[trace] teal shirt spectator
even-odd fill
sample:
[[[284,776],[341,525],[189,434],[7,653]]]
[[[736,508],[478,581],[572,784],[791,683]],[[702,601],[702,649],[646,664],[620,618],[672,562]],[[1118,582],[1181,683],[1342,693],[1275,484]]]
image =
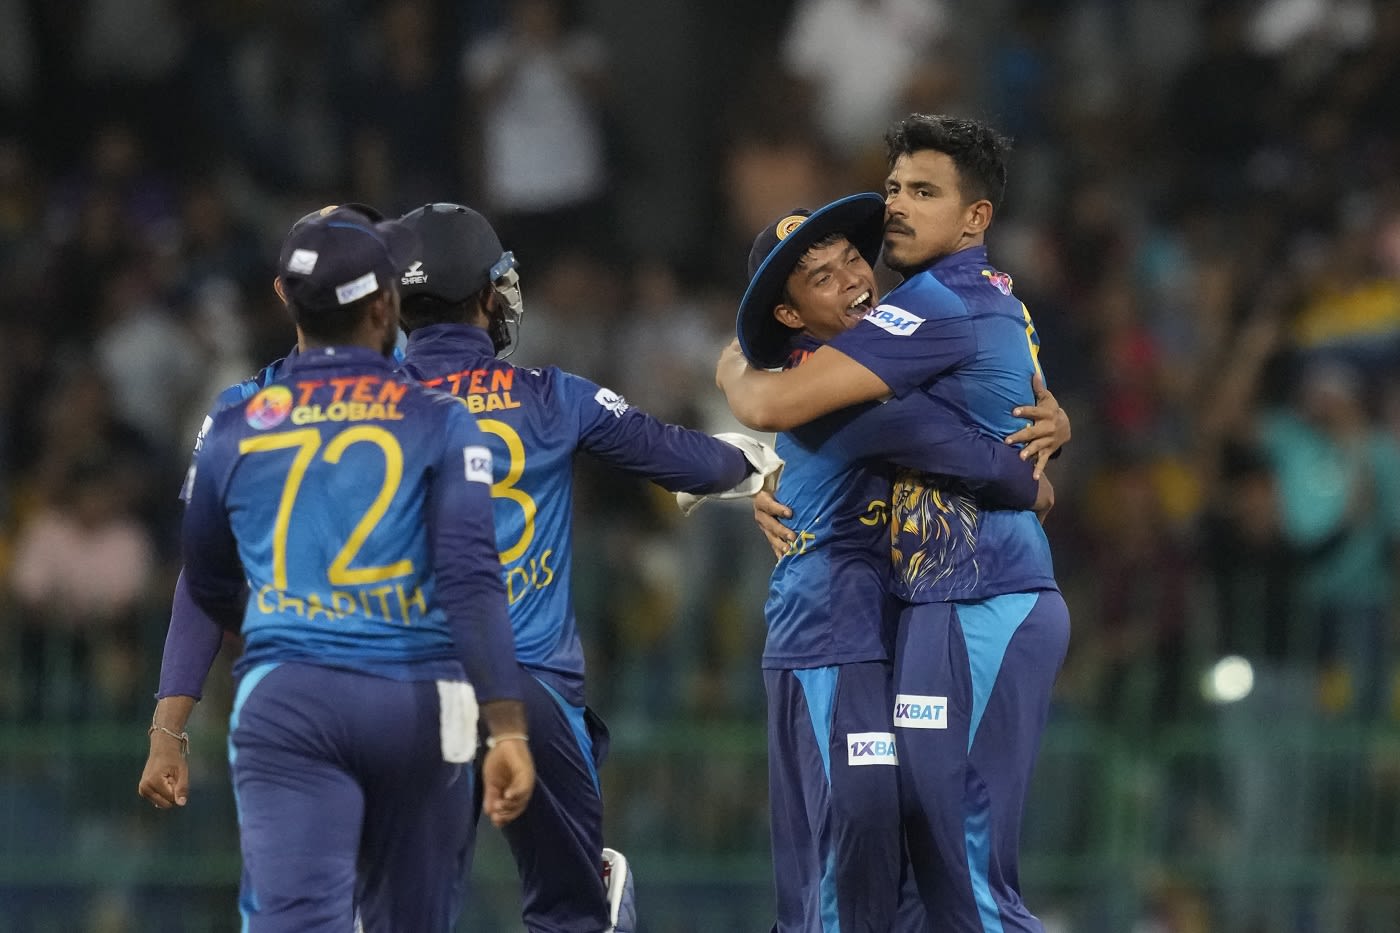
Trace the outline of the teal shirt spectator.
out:
[[[1295,414],[1278,412],[1263,417],[1260,438],[1275,467],[1284,532],[1306,556],[1305,565],[1310,569],[1299,582],[1308,606],[1373,607],[1390,605],[1395,598],[1394,547],[1400,540],[1400,444],[1374,428],[1346,447]]]

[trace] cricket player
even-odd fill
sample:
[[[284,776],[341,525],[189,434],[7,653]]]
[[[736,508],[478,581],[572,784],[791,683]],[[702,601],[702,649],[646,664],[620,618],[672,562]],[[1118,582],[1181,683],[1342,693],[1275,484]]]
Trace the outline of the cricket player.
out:
[[[893,593],[901,602],[896,635],[894,724],[906,838],[920,894],[935,928],[959,933],[1044,930],[1019,895],[1018,846],[1023,806],[1048,711],[1052,686],[1068,646],[1069,616],[1055,581],[1048,542],[1033,510],[990,510],[966,487],[923,466],[897,471],[890,514]],[[1014,293],[1011,277],[989,264],[984,240],[1005,188],[1005,140],[981,122],[915,114],[898,124],[888,136],[889,170],[885,185],[884,262],[906,278],[857,324],[814,352],[801,366],[779,373],[753,370],[733,348],[722,355],[716,377],[738,419],[754,428],[788,430],[831,412],[879,399],[921,397],[974,423],[988,438],[999,439],[1022,427],[1009,412],[1028,402],[1030,378],[1040,374],[1039,341],[1029,312]]]
[[[571,598],[572,460],[579,451],[677,492],[751,496],[782,463],[769,447],[742,435],[725,435],[732,443],[654,419],[608,389],[555,367],[521,369],[498,359],[523,311],[514,260],[484,216],[463,205],[438,202],[410,212],[401,219],[417,236],[422,247],[401,279],[404,328],[408,334],[403,371],[426,385],[449,392],[476,416],[493,456],[497,536],[538,775],[537,793],[525,815],[504,829],[518,866],[524,891],[523,920],[531,933],[628,933],[636,928],[627,867],[616,851],[604,850],[598,767],[605,755],[608,733],[603,721],[586,705],[583,656]],[[605,864],[612,890],[603,882]]]
[[[204,683],[224,640],[224,630],[199,609],[190,597],[182,569],[176,583],[164,649],[149,740],[148,757],[137,792],[161,809],[187,804],[190,772],[184,754],[188,743],[186,724],[202,694]],[[286,357],[271,362],[250,379],[224,389],[215,400],[196,437],[187,474],[179,494],[182,502],[187,502],[203,441],[218,412],[246,401],[281,377],[286,367],[298,356],[305,340],[298,327],[297,341]],[[354,212],[371,224],[385,220],[381,213],[365,204],[349,203],[342,205],[328,205],[299,218],[288,231],[280,253],[287,254],[287,244],[310,222],[335,210]],[[284,305],[288,299],[280,272],[272,284]]]
[[[894,618],[887,612],[890,473],[882,459],[922,462],[931,471],[960,478],[989,507],[1035,508],[1038,493],[1050,491],[1012,447],[982,435],[972,423],[916,397],[832,415],[778,438],[777,449],[786,462],[779,494],[792,508],[792,541],[778,559],[765,612],[769,633],[762,664],[769,698],[769,754],[773,857],[778,908],[777,933],[822,933],[829,930],[924,933],[929,923],[916,897],[899,904],[904,866],[888,643]],[[812,212],[796,209],[759,231],[749,256],[750,282],[737,316],[739,341],[747,359],[760,369],[800,366],[819,346],[858,323],[879,298],[873,266],[882,245],[884,202],[878,193],[849,196]]]
[[[479,711],[489,738],[482,770],[486,808],[498,825],[519,817],[531,795],[534,773],[495,544],[490,493],[492,456],[475,421],[452,400],[397,377],[391,355],[398,327],[397,278],[412,247],[412,234],[398,223],[371,223],[356,211],[331,211],[303,225],[286,243],[278,270],[304,349],[269,386],[215,417],[196,466],[182,529],[188,594],[214,621],[245,636],[228,736],[244,866],[239,905],[249,931],[346,931],[360,914],[365,930],[450,931],[456,920],[475,821],[471,817]]]

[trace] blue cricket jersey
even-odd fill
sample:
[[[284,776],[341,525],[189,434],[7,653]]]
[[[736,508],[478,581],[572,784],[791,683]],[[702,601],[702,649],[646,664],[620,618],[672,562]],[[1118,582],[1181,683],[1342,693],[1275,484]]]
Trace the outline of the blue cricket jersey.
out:
[[[794,511],[788,526],[798,535],[773,572],[765,613],[768,629],[762,665],[765,669],[794,669],[889,659],[884,609],[890,582],[889,541],[890,462],[919,463],[938,473],[961,477],[986,507],[1025,509],[1034,505],[1038,487],[1029,464],[1021,461],[1015,449],[989,437],[917,393],[902,399],[840,411],[777,437],[777,449],[786,462],[777,497]],[[788,366],[799,365],[819,344],[804,338],[789,359]]]
[[[223,642],[223,630],[190,598],[183,567],[175,585],[170,620],[164,647],[156,697],[183,696],[202,697],[203,684]],[[295,345],[286,357],[273,361],[251,378],[226,388],[219,393],[202,423],[194,442],[187,471],[178,494],[181,501],[188,504],[199,456],[215,417],[224,410],[247,400],[279,378],[288,362],[295,359],[299,352]]]
[[[204,439],[217,414],[227,408],[245,401],[281,377],[285,367],[299,355],[299,349],[294,345],[286,357],[277,359],[265,366],[254,376],[239,383],[227,387],[217,395],[207,414],[195,439],[188,470],[179,494],[181,501],[188,501],[195,467]],[[395,347],[394,358],[396,362],[402,360],[402,351]]]
[[[279,377],[247,399],[215,415],[199,456],[184,519],[185,580],[193,600],[223,626],[240,627],[246,644],[237,669],[275,661],[301,661],[397,679],[461,678],[464,669],[484,701],[520,696],[496,551],[490,496],[492,455],[473,419],[455,400],[400,378],[391,359],[359,347],[311,350],[284,364]]]
[[[664,423],[632,407],[613,391],[555,367],[536,369],[516,367],[497,359],[487,331],[464,324],[440,324],[416,329],[408,338],[402,370],[411,377],[455,395],[476,417],[494,456],[496,530],[518,660],[527,667],[580,677],[585,669],[571,595],[573,456],[581,450],[615,467],[654,481],[670,491],[709,493],[734,487],[751,471],[738,448],[699,432]]]
[[[279,378],[287,364],[298,356],[299,350],[294,346],[286,357],[275,360],[264,367],[254,377],[227,387],[219,393],[203,421],[195,440],[185,478],[179,493],[181,501],[188,502],[198,459],[205,439],[216,415],[224,410],[247,400]]]
[[[921,394],[937,409],[977,427],[988,437],[997,441],[1025,425],[1009,413],[1015,406],[1034,404],[1030,377],[1039,370],[1039,341],[1027,307],[1013,295],[1011,277],[989,266],[984,246],[957,251],[903,282],[857,325],[834,339],[832,345],[882,378],[898,398]],[[896,472],[891,507],[891,539],[895,595],[909,603],[980,599],[1003,594],[1056,588],[1049,545],[1037,517],[1032,511],[988,510],[965,485],[926,466],[921,470],[901,469]]]

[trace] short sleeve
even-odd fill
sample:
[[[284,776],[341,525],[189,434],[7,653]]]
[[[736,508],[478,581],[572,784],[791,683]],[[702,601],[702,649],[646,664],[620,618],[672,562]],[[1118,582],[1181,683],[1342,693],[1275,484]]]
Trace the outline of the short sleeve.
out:
[[[928,383],[970,361],[976,350],[975,329],[964,304],[950,291],[933,282],[930,287],[896,290],[854,327],[837,336],[830,345],[878,375],[898,398],[915,388]]]

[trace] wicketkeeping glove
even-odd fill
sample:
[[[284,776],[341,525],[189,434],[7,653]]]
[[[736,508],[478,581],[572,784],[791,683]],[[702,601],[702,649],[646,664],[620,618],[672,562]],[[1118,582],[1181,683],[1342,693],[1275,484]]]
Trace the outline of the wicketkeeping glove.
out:
[[[784,462],[770,445],[744,434],[736,432],[722,432],[713,436],[738,448],[753,468],[752,472],[733,488],[721,492],[702,495],[680,492],[676,494],[678,504],[683,514],[688,515],[703,502],[709,499],[736,499],[752,497],[761,490],[776,491]]]

